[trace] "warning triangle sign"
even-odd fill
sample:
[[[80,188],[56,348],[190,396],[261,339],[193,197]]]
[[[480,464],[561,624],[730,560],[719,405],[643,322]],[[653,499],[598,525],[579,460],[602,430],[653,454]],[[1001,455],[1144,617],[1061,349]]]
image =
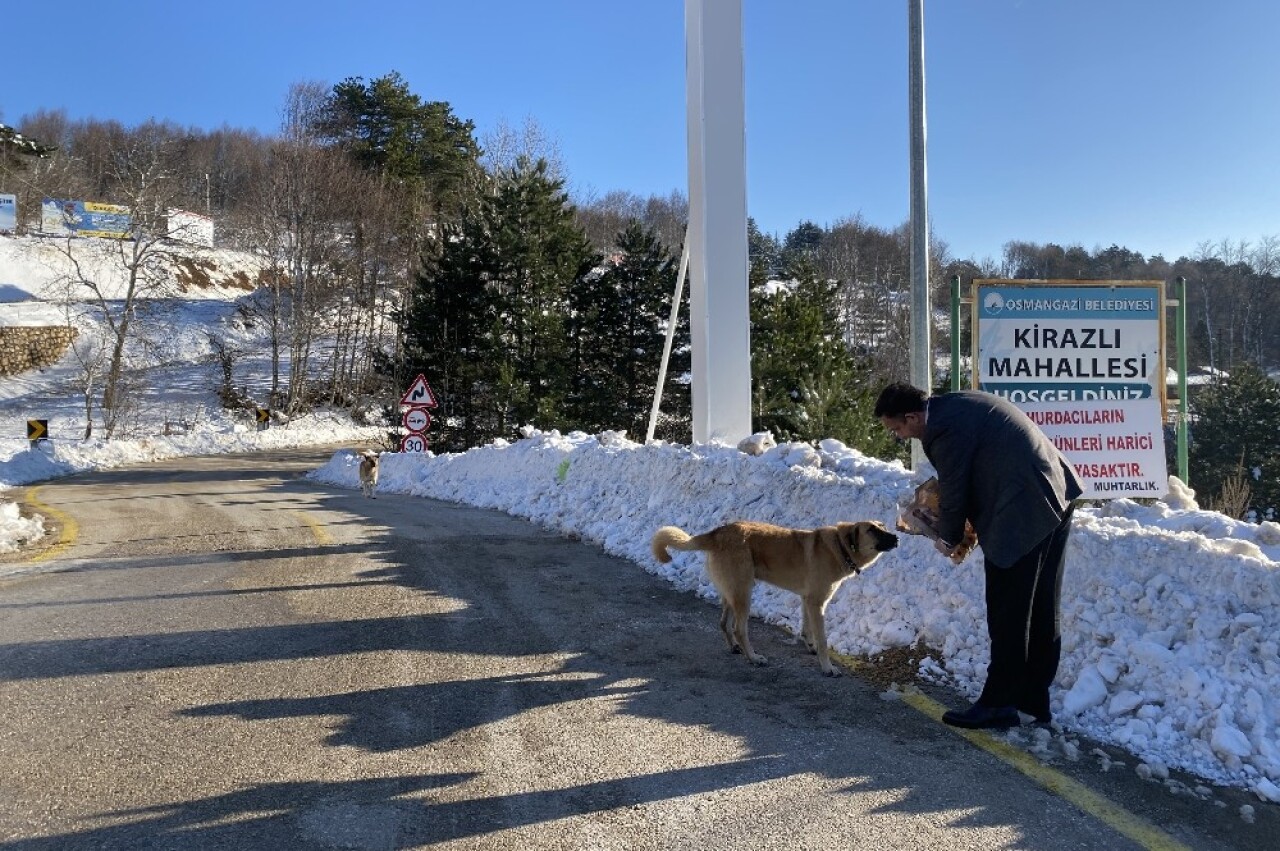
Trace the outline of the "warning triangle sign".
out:
[[[401,399],[401,404],[413,406],[438,407],[435,397],[424,376],[420,373],[412,383]]]

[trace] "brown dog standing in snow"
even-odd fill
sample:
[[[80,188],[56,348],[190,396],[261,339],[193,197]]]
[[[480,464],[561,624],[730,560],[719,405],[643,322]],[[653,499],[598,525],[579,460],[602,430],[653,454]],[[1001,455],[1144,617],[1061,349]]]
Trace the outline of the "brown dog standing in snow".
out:
[[[684,551],[701,550],[707,553],[706,569],[722,600],[720,626],[732,652],[742,652],[752,663],[765,664],[766,658],[754,652],[747,637],[751,595],[756,579],[799,594],[803,604],[802,639],[817,656],[822,672],[833,677],[840,673],[829,661],[824,618],[825,608],[841,582],[873,563],[884,552],[898,546],[898,537],[876,521],[844,522],[811,530],[786,528],[765,523],[740,521],[727,524],[695,537],[672,525],[659,528],[650,542],[653,555],[661,564],[672,561],[667,548]]]

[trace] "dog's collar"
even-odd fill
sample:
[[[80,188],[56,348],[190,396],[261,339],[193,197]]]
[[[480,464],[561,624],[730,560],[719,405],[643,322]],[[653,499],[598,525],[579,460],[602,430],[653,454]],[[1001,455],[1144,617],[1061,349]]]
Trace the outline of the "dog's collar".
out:
[[[860,572],[860,568],[857,566],[853,557],[853,550],[848,544],[843,535],[836,534],[841,554],[846,568],[850,571],[856,574]]]

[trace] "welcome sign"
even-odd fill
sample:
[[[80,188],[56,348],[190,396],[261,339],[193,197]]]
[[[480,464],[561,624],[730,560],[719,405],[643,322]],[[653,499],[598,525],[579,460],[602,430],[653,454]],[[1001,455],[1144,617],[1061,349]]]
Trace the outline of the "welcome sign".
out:
[[[975,280],[974,285],[974,386],[1008,399],[1031,416],[1075,468],[1085,487],[1084,498],[1162,496],[1168,489],[1163,434],[1164,386],[1163,282]]]
[[[977,336],[978,387],[1017,402],[1152,398],[1160,396],[1163,376],[1161,287],[1147,286],[1013,286],[1003,284],[978,286],[977,307],[980,332]]]

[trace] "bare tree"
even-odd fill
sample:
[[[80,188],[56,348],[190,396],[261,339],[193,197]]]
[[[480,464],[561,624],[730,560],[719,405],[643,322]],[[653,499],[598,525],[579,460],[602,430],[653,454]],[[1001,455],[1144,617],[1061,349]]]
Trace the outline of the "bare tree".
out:
[[[683,246],[688,219],[688,203],[683,194],[675,190],[668,196],[650,196],[646,198],[626,191],[614,190],[601,197],[589,192],[577,194],[574,199],[577,222],[597,250],[607,252],[616,249],[617,236],[634,220],[656,233],[663,244],[674,254],[678,254]]]
[[[84,404],[85,423],[82,439],[86,441],[93,436],[95,403],[100,381],[105,373],[110,348],[106,338],[92,333],[79,333],[73,341],[71,347],[71,355],[79,366],[78,385]],[[74,324],[72,316],[73,308],[69,302],[64,305],[67,315],[68,326]]]
[[[517,129],[508,124],[505,119],[500,119],[495,129],[480,139],[483,152],[480,162],[490,174],[496,174],[516,168],[522,159],[532,163],[540,159],[546,161],[548,177],[558,180],[565,180],[566,172],[558,141],[548,134],[532,115],[526,116],[521,127]]]
[[[405,253],[404,245],[415,241],[398,238],[402,232],[399,226],[404,203],[401,190],[369,172],[350,176],[355,184],[349,209],[351,238],[346,245],[348,251],[343,276],[349,283],[340,294],[341,303],[335,317],[334,340],[326,395],[336,403],[353,406],[362,404],[374,374],[373,353],[398,340],[392,317],[402,303],[415,258]]]
[[[1269,235],[1261,238],[1250,255],[1249,262],[1253,269],[1261,275],[1276,276],[1280,271],[1280,235]]]
[[[65,126],[65,114],[39,122],[37,131],[24,126],[25,134],[16,134],[13,129],[0,123],[0,185],[16,196],[17,216],[16,229],[20,234],[27,230],[29,221],[35,219],[47,186],[59,184],[58,176],[66,173],[69,158],[60,153],[63,143],[60,132]],[[52,135],[35,136],[36,132]]]
[[[136,326],[144,300],[173,296],[175,287],[171,269],[172,250],[168,241],[181,235],[169,229],[168,214],[175,191],[165,139],[141,132],[113,152],[110,179],[113,202],[129,208],[129,231],[126,237],[110,240],[67,236],[60,246],[71,267],[71,296],[89,304],[108,331],[109,351],[102,379],[102,406],[106,438],[113,437],[128,406],[125,370],[130,344],[139,335]],[[89,261],[94,253],[105,256],[107,274],[100,276]],[[124,281],[116,290],[117,280]]]
[[[250,202],[252,224],[244,236],[265,262],[265,287],[255,300],[255,311],[268,323],[272,349],[271,402],[293,413],[308,401],[316,347],[331,334],[344,305],[351,310],[350,281],[360,273],[353,258],[352,209],[369,186],[336,148],[325,147],[313,129],[328,93],[319,83],[303,83],[292,86],[284,107],[281,137],[272,147],[264,176]]]
[[[1246,240],[1236,242],[1226,239],[1217,242],[1205,241],[1197,246],[1194,271],[1187,299],[1198,306],[1203,339],[1210,367],[1230,371],[1242,360],[1263,365],[1267,360],[1268,343],[1275,338],[1274,317],[1278,305],[1275,276],[1260,270],[1273,267],[1277,239],[1269,238],[1261,241],[1256,249]]]
[[[869,225],[859,215],[839,221],[825,234],[813,253],[815,267],[825,278],[840,281],[840,307],[845,341],[855,353],[866,358],[876,378],[885,381],[906,377],[901,374],[902,365],[908,362],[910,333],[909,298],[909,232],[906,224],[891,232]]]

